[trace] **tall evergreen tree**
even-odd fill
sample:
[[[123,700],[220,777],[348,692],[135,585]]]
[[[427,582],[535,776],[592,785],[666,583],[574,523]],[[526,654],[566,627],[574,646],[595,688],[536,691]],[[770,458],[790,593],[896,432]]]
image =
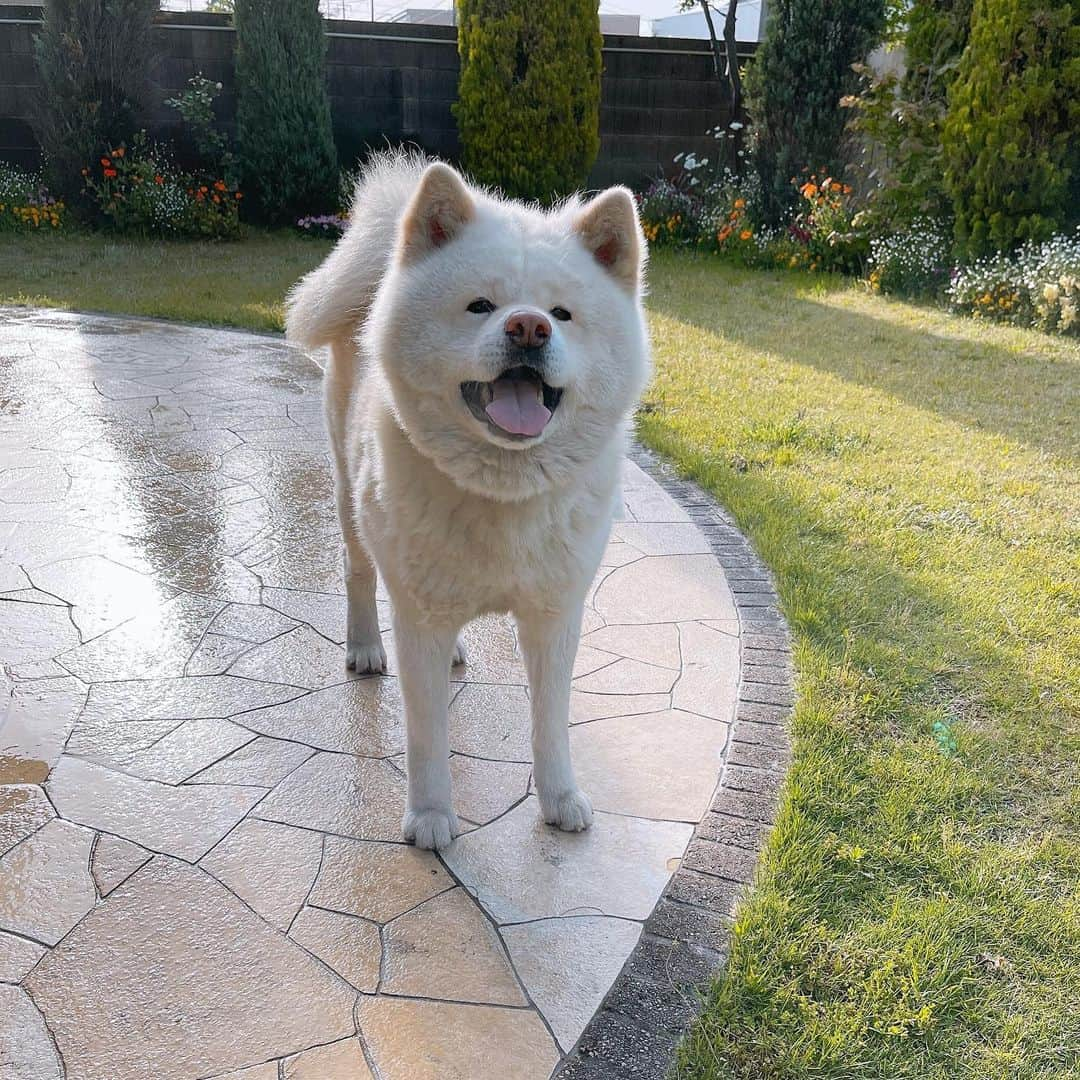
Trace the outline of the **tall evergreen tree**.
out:
[[[974,257],[996,250],[1006,251],[1028,240],[1040,241],[1080,219],[1080,0],[974,0],[969,43],[949,92],[949,107],[943,130],[946,184],[953,200],[956,242],[961,256]]]
[[[326,40],[317,0],[235,0],[234,22],[236,27],[237,137],[244,187],[258,215],[272,223],[291,222],[297,215],[335,209],[338,190],[338,171],[326,82]]]
[[[456,116],[463,149],[463,164],[476,180],[501,188],[507,195],[549,202],[582,186],[599,150],[599,117],[602,37],[596,0],[564,0],[560,3],[539,3],[534,0],[456,0],[461,68]]]
[[[101,153],[131,138],[145,118],[152,94],[151,71],[155,53],[153,22],[159,0],[45,0],[42,30],[35,42],[35,58],[42,89],[34,106],[33,125],[53,187],[71,196],[79,189],[81,168],[92,164]]]
[[[851,65],[864,59],[882,37],[885,24],[885,0],[771,0],[763,40],[748,74],[748,108],[755,131],[754,163],[761,179],[765,213],[771,224],[779,223],[796,198],[793,182],[805,169],[838,172],[843,163],[843,140],[846,118],[839,100],[854,91],[858,82]]]

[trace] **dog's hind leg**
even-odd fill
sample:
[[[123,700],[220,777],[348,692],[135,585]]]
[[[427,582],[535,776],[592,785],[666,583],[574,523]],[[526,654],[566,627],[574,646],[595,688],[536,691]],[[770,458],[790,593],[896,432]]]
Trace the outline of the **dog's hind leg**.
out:
[[[545,821],[567,831],[583,831],[592,823],[592,809],[588,798],[577,786],[571,760],[568,728],[571,681],[581,626],[583,597],[558,616],[535,612],[517,613],[520,640],[528,674],[531,706],[534,779]]]
[[[333,342],[324,380],[324,405],[334,464],[334,482],[336,505],[344,542],[344,572],[347,601],[347,625],[346,658],[347,667],[361,673],[385,672],[387,660],[381,637],[376,602],[376,570],[358,532],[354,511],[353,484],[348,462],[346,426],[355,372],[355,349],[351,342]]]

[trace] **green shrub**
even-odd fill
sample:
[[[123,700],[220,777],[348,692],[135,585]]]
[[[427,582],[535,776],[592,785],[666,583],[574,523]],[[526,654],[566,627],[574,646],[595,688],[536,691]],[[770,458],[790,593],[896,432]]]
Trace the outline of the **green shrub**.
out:
[[[947,109],[947,96],[967,41],[973,0],[914,0],[906,16],[908,29],[903,39],[905,70],[901,78],[891,72],[879,75],[865,64],[856,69],[863,83],[862,93],[843,102],[856,110],[850,128],[863,138],[863,171],[869,179],[867,224],[882,235],[895,230],[906,231],[919,219],[952,220],[952,204],[945,185],[940,132]]]
[[[843,167],[845,115],[839,101],[858,87],[852,64],[865,58],[884,33],[885,0],[774,0],[770,5],[764,37],[748,73],[748,110],[753,122],[753,160],[761,180],[765,219],[770,226],[781,223],[796,199],[792,180],[814,170],[837,176]]]
[[[82,170],[84,195],[105,227],[117,233],[182,237],[234,238],[239,234],[239,207],[241,195],[222,178],[205,178],[184,173],[178,170],[165,149],[150,142],[141,131],[130,142],[113,148]]]
[[[338,173],[326,84],[324,28],[316,0],[236,0],[234,18],[236,28],[237,134],[242,180],[257,214],[271,223],[292,222],[302,214],[337,209]]]
[[[461,69],[458,101],[454,108],[463,149],[463,164],[477,181],[499,187],[509,196],[538,199],[546,203],[583,185],[599,150],[599,113],[602,40],[596,0],[566,0],[559,4],[520,0],[457,0]]]
[[[970,259],[993,251],[1008,251],[1028,240],[1039,242],[1080,218],[1080,4],[1080,0],[975,0],[969,42],[949,94],[949,108],[943,131],[946,182],[953,201],[956,242],[961,255]]]
[[[44,155],[50,183],[60,191],[77,191],[80,167],[107,148],[135,135],[153,97],[149,73],[154,57],[153,17],[158,8],[158,0],[45,0],[42,30],[35,42],[35,58],[42,88],[34,104],[33,128]]]

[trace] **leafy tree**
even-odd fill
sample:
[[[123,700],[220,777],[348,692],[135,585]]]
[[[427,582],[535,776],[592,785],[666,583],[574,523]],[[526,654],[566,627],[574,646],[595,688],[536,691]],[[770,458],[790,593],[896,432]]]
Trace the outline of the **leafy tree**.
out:
[[[970,259],[995,250],[1006,251],[1028,240],[1041,241],[1080,218],[1080,10],[1080,0],[974,0],[969,42],[948,95],[948,112],[942,129],[946,183],[953,202],[958,253]]]
[[[456,0],[461,68],[458,101],[454,108],[463,150],[463,165],[479,182],[497,186],[510,196],[549,202],[582,186],[599,150],[599,116],[602,39],[596,0],[565,0],[561,3],[539,3],[534,0]]]
[[[42,30],[35,42],[35,57],[42,89],[34,105],[33,127],[45,157],[51,185],[71,196],[79,190],[81,168],[91,165],[102,152],[132,139],[152,102],[151,68],[155,58],[153,19],[159,0],[45,0]]]
[[[899,77],[891,72],[880,75],[863,63],[855,67],[865,86],[860,94],[843,102],[856,110],[850,127],[863,137],[865,170],[873,172],[874,184],[870,194],[873,213],[886,231],[910,227],[917,219],[952,220],[952,202],[945,185],[941,138],[949,90],[955,78],[968,37],[973,0],[917,0],[903,13],[892,0],[892,42],[904,42],[906,71]],[[906,34],[900,19],[906,19]]]
[[[273,223],[291,221],[300,215],[332,210],[337,206],[338,174],[326,80],[324,28],[316,0],[235,0],[237,107],[237,140],[244,186],[257,214]]]
[[[747,77],[748,108],[755,127],[754,163],[761,180],[764,211],[769,224],[781,223],[797,195],[791,181],[807,169],[835,173],[843,167],[845,116],[840,106],[841,98],[852,93],[858,82],[851,64],[863,60],[879,41],[885,29],[885,0],[774,0],[769,5],[765,33]]]

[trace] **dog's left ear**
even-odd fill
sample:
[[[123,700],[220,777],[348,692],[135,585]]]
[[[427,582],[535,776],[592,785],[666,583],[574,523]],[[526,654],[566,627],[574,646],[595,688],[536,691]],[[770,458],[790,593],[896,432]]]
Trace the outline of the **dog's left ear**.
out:
[[[574,228],[593,257],[629,291],[636,293],[640,286],[642,276],[644,247],[634,197],[626,187],[611,187],[592,199],[578,214],[574,220]]]
[[[475,204],[463,180],[452,167],[436,161],[427,167],[403,216],[399,237],[400,259],[406,263],[411,263],[450,242],[475,215]]]

